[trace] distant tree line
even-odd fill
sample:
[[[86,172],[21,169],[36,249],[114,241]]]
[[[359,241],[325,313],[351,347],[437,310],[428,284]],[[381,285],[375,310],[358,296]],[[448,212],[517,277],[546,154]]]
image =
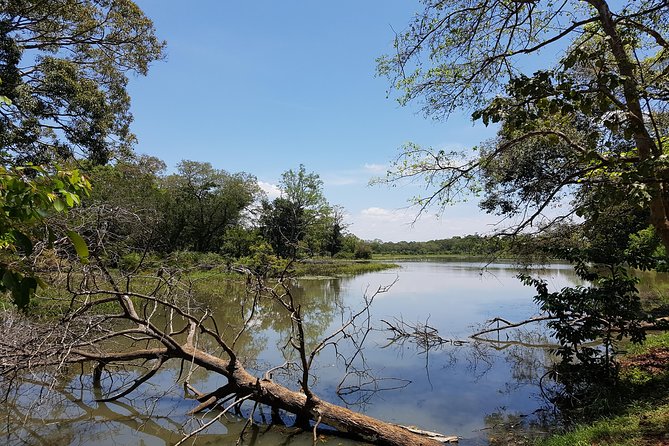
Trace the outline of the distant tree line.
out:
[[[141,253],[164,254],[186,251],[218,254],[231,258],[251,257],[260,253],[282,258],[294,258],[320,256],[351,258],[368,258],[372,255],[368,245],[347,231],[343,208],[329,204],[323,193],[323,183],[318,174],[309,171],[302,165],[297,169],[284,172],[279,183],[280,195],[272,200],[260,188],[254,175],[243,172],[233,173],[214,168],[210,163],[184,160],[178,164],[174,173],[166,173],[166,163],[152,156],[139,156],[104,165],[83,164],[83,171],[93,184],[91,194],[83,199],[82,207],[70,215],[67,224],[76,228],[85,237],[104,230],[106,234],[104,254],[113,264],[127,263],[135,264]],[[104,223],[103,229],[92,223],[96,219]]]
[[[509,255],[513,254],[510,240],[499,237],[487,236],[475,234],[474,235],[456,236],[450,238],[433,240],[421,242],[415,241],[384,242],[377,239],[369,242],[370,247],[374,253],[380,254],[399,255],[459,255],[468,256]]]

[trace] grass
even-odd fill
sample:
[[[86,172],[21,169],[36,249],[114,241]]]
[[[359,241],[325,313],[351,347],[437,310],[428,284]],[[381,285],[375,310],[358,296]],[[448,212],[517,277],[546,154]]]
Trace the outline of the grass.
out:
[[[652,446],[669,444],[669,403],[653,409],[638,409],[628,414],[602,420],[587,426],[581,426],[569,433],[552,437],[542,442],[541,446],[588,446],[595,445],[602,446],[606,445],[625,446]]]
[[[386,263],[371,261],[349,260],[341,260],[337,259],[333,260],[327,260],[300,262],[294,264],[296,277],[317,276],[334,277],[355,275],[386,270],[399,267],[398,265],[390,263]]]
[[[626,347],[626,355],[630,356],[634,356],[643,354],[648,353],[651,349],[660,348],[665,348],[669,349],[669,332],[665,332],[661,333],[650,334],[645,341],[641,344],[631,344]]]
[[[592,423],[579,425],[567,433],[553,436],[539,442],[539,446],[650,446],[669,445],[669,332],[650,334],[642,345],[630,345],[625,356],[621,358],[621,382],[619,394],[619,402],[613,409],[614,415],[600,419]]]

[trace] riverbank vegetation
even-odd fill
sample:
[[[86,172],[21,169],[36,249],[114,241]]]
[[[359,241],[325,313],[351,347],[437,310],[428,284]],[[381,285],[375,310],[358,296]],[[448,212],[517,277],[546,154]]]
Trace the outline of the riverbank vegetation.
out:
[[[650,334],[642,345],[629,345],[627,353],[620,357],[621,375],[616,388],[599,400],[601,408],[598,416],[593,416],[592,412],[585,413],[583,417],[592,418],[591,423],[578,422],[568,433],[553,436],[537,443],[542,446],[583,446],[595,444],[605,446],[642,446],[665,444],[669,441],[668,431],[669,421],[669,333]]]
[[[384,242],[380,240],[373,240],[368,242],[375,258],[429,257],[441,256],[446,257],[450,256],[471,257],[505,257],[514,256],[511,240],[493,236],[482,236],[474,233],[474,235],[456,236],[449,238],[420,242],[414,241]]]

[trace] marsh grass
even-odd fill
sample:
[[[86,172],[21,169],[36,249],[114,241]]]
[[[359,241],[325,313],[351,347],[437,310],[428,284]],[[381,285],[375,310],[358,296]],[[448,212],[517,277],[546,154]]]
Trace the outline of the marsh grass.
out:
[[[337,259],[335,260],[326,260],[299,262],[294,263],[294,275],[297,277],[317,276],[322,277],[332,277],[349,276],[381,271],[400,267],[396,264],[372,261],[365,261],[343,260]]]

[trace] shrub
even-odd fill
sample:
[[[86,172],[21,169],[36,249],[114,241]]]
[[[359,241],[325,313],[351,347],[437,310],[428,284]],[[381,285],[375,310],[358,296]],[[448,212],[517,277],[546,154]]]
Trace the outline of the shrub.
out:
[[[354,258],[357,259],[371,259],[372,257],[372,251],[371,247],[368,243],[364,242],[359,242],[356,246],[354,254]]]

